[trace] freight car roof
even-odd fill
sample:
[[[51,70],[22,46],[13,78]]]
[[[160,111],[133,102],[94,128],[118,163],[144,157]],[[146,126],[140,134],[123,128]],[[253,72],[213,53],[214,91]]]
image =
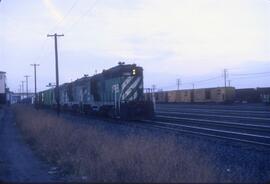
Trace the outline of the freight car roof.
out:
[[[197,88],[193,90],[204,90],[219,89],[224,89],[225,87],[213,87],[209,88]],[[181,89],[179,90],[169,90],[170,92],[177,91],[188,91],[192,89]],[[227,89],[235,89],[235,87],[226,87]],[[167,91],[159,91],[162,92],[169,92]]]

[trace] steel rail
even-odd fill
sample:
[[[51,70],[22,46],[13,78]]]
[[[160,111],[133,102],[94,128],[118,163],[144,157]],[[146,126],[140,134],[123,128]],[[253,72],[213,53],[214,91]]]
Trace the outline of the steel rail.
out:
[[[168,111],[170,110],[164,111],[164,110],[162,111],[156,111],[156,113],[161,114],[161,113],[163,114],[167,113],[168,114],[173,114],[186,115],[203,116],[220,117],[229,118],[246,119],[258,120],[269,121],[270,123],[270,118],[253,117],[247,116],[243,117],[245,116],[239,116],[223,115],[208,114],[192,113],[185,112],[173,111]]]
[[[177,129],[177,130],[173,128],[167,127],[156,125],[151,125],[152,127],[156,127],[160,129],[166,129],[171,131],[182,132],[191,134],[200,135],[208,137],[213,137],[227,140],[231,140],[241,142],[248,143],[252,144],[265,146],[270,147],[270,144],[254,141],[242,139],[240,139],[229,137],[222,136],[210,134],[208,134],[200,132],[185,130]]]
[[[172,110],[181,110],[198,111],[215,112],[232,112],[236,113],[238,112],[242,113],[246,113],[263,114],[270,114],[270,111],[259,110],[257,111],[241,110],[219,109],[213,109],[199,108],[179,107],[181,108],[173,107],[157,107],[157,110],[163,110],[161,109]]]
[[[208,128],[204,128],[195,126],[190,126],[177,124],[166,122],[157,121],[149,120],[142,120],[141,123],[143,123],[156,127],[173,131],[180,132],[189,133],[197,135],[201,135],[210,137],[214,137],[228,140],[232,140],[240,142],[250,143],[253,144],[266,146],[270,147],[270,137],[268,136],[264,136],[252,134],[236,132],[220,130]],[[248,139],[249,137],[258,138],[269,139],[269,143],[261,142]],[[231,137],[228,135],[240,136],[244,136],[247,138],[245,139]],[[229,136],[215,135],[214,133],[222,133]],[[182,128],[186,128],[193,129],[193,131],[180,129],[180,127]],[[208,133],[200,132],[201,130],[208,131],[212,132],[212,133]],[[167,127],[166,125],[170,125],[172,127]]]
[[[248,133],[235,132],[235,131],[220,130],[211,128],[207,128],[195,126],[184,125],[167,122],[155,121],[154,121],[155,123],[162,124],[172,125],[182,127],[191,128],[195,128],[208,131],[213,131],[223,133],[227,133],[243,136],[248,136],[258,138],[262,138],[269,139],[270,142],[270,136],[257,135]],[[149,120],[145,120],[143,121],[147,121]]]
[[[270,126],[262,125],[258,125],[247,123],[239,123],[227,121],[210,120],[206,119],[202,119],[188,118],[176,117],[170,116],[158,115],[154,116],[157,118],[164,118],[170,120],[185,120],[190,121],[203,122],[208,124],[212,124],[228,126],[231,125],[240,127],[245,128],[249,127],[256,128],[260,128],[265,130],[266,132],[266,129],[269,129],[270,132]]]

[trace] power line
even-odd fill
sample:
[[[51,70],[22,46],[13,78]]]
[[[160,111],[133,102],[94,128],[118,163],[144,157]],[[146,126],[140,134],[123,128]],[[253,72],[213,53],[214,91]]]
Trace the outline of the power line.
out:
[[[65,19],[71,12],[75,7],[79,1],[80,0],[75,0],[67,12],[61,20],[54,26],[50,32],[54,31],[60,24],[61,26],[61,24]]]
[[[97,2],[97,0],[95,0],[92,6],[88,9],[87,10],[87,11],[82,14],[81,15],[72,25],[72,26],[69,27],[68,32],[69,32],[74,25],[77,24],[80,19],[88,14],[90,10],[91,11],[94,8]],[[68,16],[77,4],[78,2],[78,0],[74,1],[74,2],[71,7],[65,15],[64,18],[59,21],[51,30],[55,29],[58,26],[62,23],[64,19]],[[39,54],[39,55],[35,60],[36,64],[37,63],[41,60],[41,58],[45,56],[45,52],[46,46],[45,44],[46,42],[44,39],[44,41],[41,48],[41,54]],[[47,49],[49,48],[48,46]]]
[[[195,81],[184,83],[179,83],[182,85],[192,85],[193,86],[194,85],[195,87],[195,84],[208,82],[211,81],[218,80],[216,79],[221,79],[221,77],[219,76],[215,76],[217,77],[214,77],[202,80]],[[169,85],[171,86],[166,86],[166,88],[175,86],[173,85]]]
[[[266,74],[270,74],[270,72],[261,72],[259,73],[250,73],[236,74],[230,74],[233,76],[240,76],[253,75],[259,75]]]
[[[76,6],[79,1],[80,0],[75,0],[70,8],[65,15],[51,30],[53,30],[57,28],[65,19],[71,12]],[[94,8],[97,2],[97,0],[95,0],[92,6],[88,9],[87,10],[87,11],[82,14],[81,15],[72,25],[69,29],[68,31],[70,31],[70,30],[82,17],[86,16],[89,12],[90,11]],[[44,39],[44,43],[43,41],[42,46],[40,50],[41,52],[35,60],[35,62],[37,62],[38,63],[43,56],[44,58],[46,46],[46,42]],[[48,46],[47,48],[49,48]]]
[[[79,18],[75,20],[71,26],[64,32],[69,33],[70,31],[80,20],[81,19],[84,17],[90,12],[94,9],[98,1],[99,0],[95,0],[91,7],[89,8],[79,16]]]
[[[191,85],[201,83],[212,81],[218,79],[222,78],[219,76],[215,76],[217,77],[210,78],[203,80],[195,81],[187,83],[182,83],[182,85]]]
[[[196,81],[185,83],[179,83],[182,85],[190,85],[194,88],[195,88],[195,84],[203,83],[216,80],[218,79],[222,79],[221,78],[220,76],[215,76],[217,77],[214,77],[202,80]],[[175,88],[174,86],[176,85],[174,84],[170,84],[172,85],[163,86],[162,88],[164,89],[169,88]],[[178,85],[178,79],[177,81],[177,87]]]
[[[41,50],[40,48],[40,53],[36,58],[35,60],[34,58],[35,62],[36,63],[40,62],[41,58],[44,57],[46,52],[49,48],[48,44],[46,47],[46,41],[45,39],[42,43]]]
[[[269,77],[269,75],[264,75],[262,76],[255,76],[257,77],[251,76],[239,77],[233,78],[231,78],[235,80],[238,79],[247,79],[254,78],[252,79],[258,78]]]
[[[228,80],[228,69],[224,69],[223,72],[222,78],[224,78],[224,83],[225,89],[227,86],[231,87],[231,84],[232,80],[242,79],[259,78],[264,77],[268,77],[270,74],[270,72],[264,72],[250,73],[234,74],[230,74],[230,76],[244,76],[242,77],[230,77]],[[221,76],[215,76],[217,77],[207,78],[209,79],[200,80],[192,82],[185,83],[181,83],[181,85],[192,85],[193,90],[195,88],[195,84],[208,82],[213,81],[219,79],[221,79]],[[172,87],[176,85],[172,85],[174,84],[162,87],[162,89],[170,88],[174,88]],[[178,84],[180,84],[180,79],[177,79],[177,89],[179,89]],[[254,78],[254,75],[261,75],[259,76],[255,76]],[[228,82],[228,86],[227,84]]]
[[[79,0],[75,0],[72,5],[62,19],[52,28],[50,32],[51,32],[58,27],[71,12],[74,9],[77,4]],[[35,63],[38,63],[39,62],[41,58],[45,56],[46,42],[46,40],[43,41],[45,42],[43,42],[40,50],[41,52],[35,60]],[[48,46],[47,49],[49,48]]]

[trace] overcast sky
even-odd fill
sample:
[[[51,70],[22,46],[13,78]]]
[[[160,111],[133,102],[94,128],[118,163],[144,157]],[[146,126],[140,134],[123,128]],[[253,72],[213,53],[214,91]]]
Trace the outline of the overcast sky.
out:
[[[0,4],[0,71],[7,71],[8,86],[14,91],[18,91],[20,81],[25,80],[23,76],[27,74],[31,75],[29,87],[33,91],[33,68],[29,65],[36,62],[40,64],[38,71],[38,90],[46,89],[46,84],[55,81],[54,58],[54,43],[52,38],[47,38],[46,34],[61,33],[65,34],[59,40],[60,83],[68,82],[81,77],[85,74],[93,74],[116,65],[120,61],[137,64],[144,67],[146,88],[156,83],[157,88],[170,89],[176,89],[176,79],[181,78],[182,83],[181,88],[193,88],[191,83],[195,82],[195,87],[211,87],[224,85],[222,77],[222,70],[227,67],[231,84],[237,88],[270,86],[270,62],[270,0],[95,0],[2,0]],[[265,73],[252,75],[254,73]]]

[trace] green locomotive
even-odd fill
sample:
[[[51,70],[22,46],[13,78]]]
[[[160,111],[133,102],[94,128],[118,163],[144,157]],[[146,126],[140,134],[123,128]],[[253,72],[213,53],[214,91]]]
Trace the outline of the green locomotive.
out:
[[[106,116],[124,119],[139,119],[150,118],[154,115],[153,102],[144,100],[143,87],[143,68],[135,65],[135,64],[130,65],[130,64],[119,63],[119,65],[104,71],[103,72],[90,77],[86,76],[70,83],[66,83],[59,86],[59,98],[61,109],[65,111],[73,111],[88,114],[98,114]],[[55,93],[57,89],[54,88],[38,93],[38,105],[55,108],[57,102]]]

